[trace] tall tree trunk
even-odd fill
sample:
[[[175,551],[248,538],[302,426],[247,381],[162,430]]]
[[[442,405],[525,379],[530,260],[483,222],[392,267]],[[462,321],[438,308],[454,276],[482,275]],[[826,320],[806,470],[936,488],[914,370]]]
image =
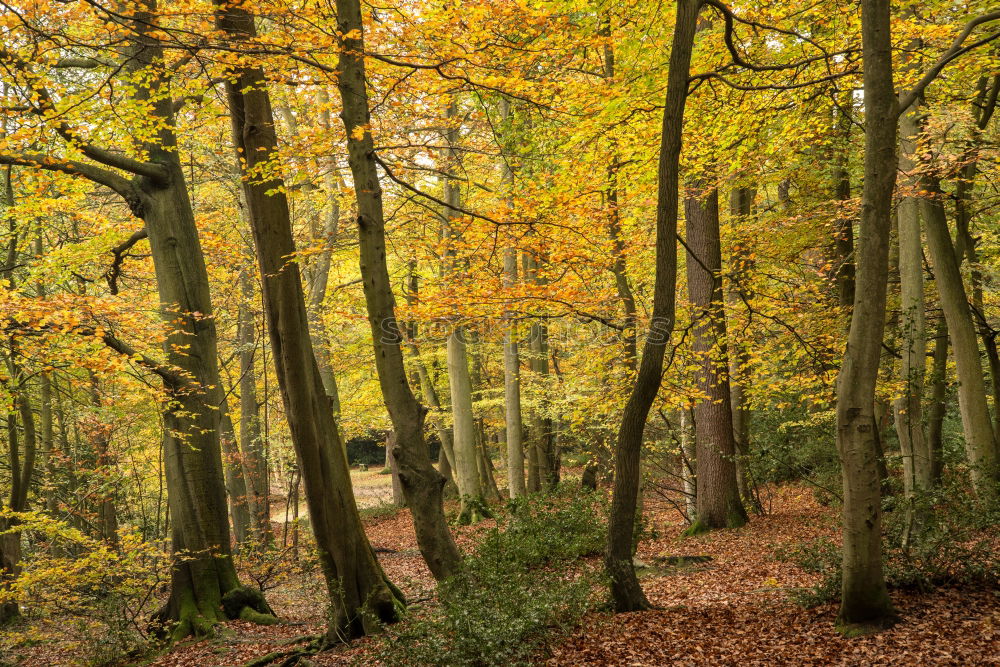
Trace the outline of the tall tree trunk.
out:
[[[101,414],[102,402],[97,377],[91,374],[89,392],[92,405],[96,411],[94,426],[90,429],[89,437],[96,468],[103,477],[110,476],[112,462],[109,454],[111,426],[105,422],[105,415]],[[96,499],[99,535],[101,539],[111,545],[118,545],[118,525],[116,501],[116,485],[106,485],[111,488],[102,488]]]
[[[855,268],[853,219],[843,209],[834,222],[834,237],[830,249],[830,261],[836,289],[837,300],[840,306],[847,308],[852,307],[855,299]],[[853,120],[841,110],[838,126],[839,134],[833,170],[834,195],[839,205],[845,208],[851,199],[851,185],[849,165],[849,157],[851,153],[850,133]],[[848,110],[853,108],[853,97],[848,97]]]
[[[524,444],[523,440],[524,430],[521,407],[521,390],[520,361],[518,345],[518,329],[513,317],[512,309],[508,306],[504,313],[506,324],[503,346],[504,372],[504,410],[507,457],[508,490],[511,499],[525,495]],[[518,282],[518,267],[517,250],[514,246],[504,250],[504,271],[503,284],[506,289],[512,289]],[[510,207],[514,183],[514,174],[509,162],[509,158],[505,158],[501,165],[502,178],[508,198],[508,207]],[[500,100],[501,116],[504,127],[509,128],[512,116],[509,102],[505,97]]]
[[[266,445],[261,434],[260,406],[257,396],[255,360],[257,345],[256,328],[251,304],[254,297],[250,271],[248,267],[240,271],[241,300],[238,312],[237,334],[239,347],[240,435],[240,451],[248,493],[248,504],[251,510],[256,540],[265,546],[274,540],[271,522],[269,463],[266,454]]]
[[[460,521],[464,523],[478,521],[482,516],[481,509],[484,502],[481,481],[478,468],[478,458],[475,434],[475,423],[472,404],[472,385],[469,371],[465,329],[458,327],[450,334],[447,341],[447,362],[453,422],[454,450],[454,467],[461,499]]]
[[[447,366],[452,410],[454,464],[461,503],[460,522],[465,523],[478,521],[482,514],[481,509],[485,503],[481,476],[479,470],[472,395],[473,387],[469,367],[469,358],[467,346],[469,331],[458,323],[447,339]],[[449,103],[446,114],[446,174],[444,184],[444,200],[447,204],[444,214],[444,226],[443,231],[447,244],[445,262],[445,272],[454,278],[459,266],[455,259],[455,242],[460,239],[459,228],[452,223],[460,216],[459,210],[461,197],[455,172],[458,168],[457,148],[459,129],[457,103],[453,98]]]
[[[331,402],[324,389],[311,341],[308,317],[298,265],[286,259],[295,253],[288,203],[280,177],[260,177],[258,170],[278,152],[272,108],[263,71],[259,66],[238,65],[225,85],[232,119],[233,141],[243,173],[243,186],[256,248],[275,368],[292,439],[305,481],[308,507],[329,596],[334,608],[326,637],[329,641],[371,633],[381,623],[398,621],[403,598],[385,577],[364,532],[352,489],[349,468]],[[216,16],[219,28],[236,40],[252,39],[256,34],[253,17],[240,7],[222,6]]]
[[[899,167],[906,176],[906,190],[897,208],[898,228],[902,354],[900,369],[900,379],[903,385],[903,393],[895,399],[895,424],[902,455],[904,491],[908,501],[905,543],[909,543],[911,535],[918,533],[924,517],[914,507],[915,496],[931,486],[931,457],[924,428],[923,407],[926,361],[926,344],[921,229],[918,200],[913,192],[917,185],[913,157],[919,132],[918,111],[915,103],[902,115],[900,124],[901,144]]]
[[[686,197],[685,210],[688,255],[686,264],[689,297],[696,314],[697,323],[693,332],[692,350],[701,367],[698,376],[699,389],[705,398],[695,404],[695,435],[697,455],[697,517],[694,530],[742,526],[747,520],[737,483],[736,448],[732,417],[726,323],[724,314],[718,198],[718,189],[697,183]]]
[[[381,390],[397,436],[396,458],[407,504],[413,516],[418,543],[431,572],[438,580],[453,574],[461,567],[460,555],[445,520],[442,503],[442,491],[445,480],[432,466],[423,431],[425,411],[415,398],[408,383],[401,347],[401,335],[395,315],[395,305],[387,267],[384,212],[376,165],[376,156],[370,126],[369,104],[365,78],[363,24],[359,0],[335,0],[341,52],[337,67],[339,88],[343,109],[341,116],[346,130],[348,153],[358,207],[361,271]]]
[[[749,371],[750,356],[746,345],[740,343],[735,332],[726,328],[731,341],[729,360],[730,396],[736,455],[735,459],[738,489],[743,502],[751,507],[754,512],[761,513],[760,503],[751,486],[746,468],[750,449],[750,425],[752,414],[746,400],[746,389],[750,382]],[[742,237],[738,236],[733,246],[730,259],[730,284],[726,296],[731,308],[735,311],[741,308],[750,295],[746,285],[752,261]],[[750,221],[755,193],[754,188],[738,187],[732,191],[730,199],[730,213],[738,228],[745,228]]]
[[[148,169],[132,181],[137,197],[129,202],[134,212],[145,220],[156,276],[161,313],[167,332],[163,344],[167,364],[181,373],[162,373],[170,401],[164,416],[164,455],[173,551],[185,556],[174,561],[169,599],[153,620],[164,625],[174,624],[169,633],[174,639],[210,633],[213,625],[230,614],[269,611],[261,596],[246,604],[235,604],[224,614],[221,604],[224,596],[240,587],[231,552],[220,443],[218,410],[223,398],[218,366],[217,335],[205,262],[177,148],[173,102],[168,87],[170,73],[164,69],[164,53],[157,26],[156,0],[145,0],[132,10],[133,49],[127,67],[140,83],[133,90],[134,101],[158,121],[154,134],[141,145],[156,173]]]
[[[547,398],[549,390],[549,362],[548,327],[544,322],[535,320],[530,327],[528,344],[530,352],[528,363],[536,384],[537,401],[529,422],[529,463],[533,468],[529,470],[528,490],[532,492],[553,488],[558,481],[555,446],[553,435],[553,424],[549,412],[550,403]],[[542,285],[546,282],[539,274],[540,263],[537,254],[524,253],[524,279],[536,285]]]
[[[925,169],[920,179],[920,187],[925,196],[921,201],[921,210],[924,216],[931,261],[952,347],[958,379],[958,395],[967,456],[971,467],[971,477],[977,492],[986,498],[996,495],[997,465],[997,447],[987,401],[984,377],[974,323],[961,274],[958,259],[949,234],[939,182],[934,174]]]
[[[978,164],[982,143],[982,133],[988,125],[995,112],[1000,91],[1000,75],[995,75],[991,78],[981,77],[977,87],[977,93],[972,106],[974,125],[966,149],[966,162],[959,171],[954,190],[956,233],[956,249],[959,265],[965,260],[969,262],[972,313],[989,366],[994,412],[993,419],[994,437],[1000,439],[1000,353],[997,346],[997,335],[987,321],[982,286],[983,278],[977,254],[977,239],[973,237],[971,226],[973,215],[971,200],[978,171]]]
[[[843,508],[843,569],[841,607],[837,623],[843,628],[884,627],[896,617],[886,587],[882,567],[881,499],[874,403],[885,317],[891,208],[896,172],[897,101],[893,90],[889,0],[862,0],[862,33],[865,104],[865,170],[857,261],[857,285],[847,346],[837,383],[837,445],[842,467],[844,503]]]
[[[636,577],[632,559],[634,522],[640,478],[641,445],[649,410],[659,388],[665,351],[674,326],[676,274],[676,224],[678,208],[679,160],[682,142],[683,119],[697,17],[700,4],[698,0],[678,0],[676,19],[669,65],[667,90],[663,116],[658,174],[658,197],[656,219],[656,260],[652,318],[635,384],[622,415],[615,456],[615,476],[605,565],[611,584],[611,593],[616,611],[631,611],[649,608],[649,604]]]
[[[395,446],[395,432],[390,430],[386,437],[385,450],[385,467],[388,471],[391,477],[392,504],[396,507],[401,507],[405,506],[405,500],[403,496],[401,483],[399,479],[399,470],[392,452]]]

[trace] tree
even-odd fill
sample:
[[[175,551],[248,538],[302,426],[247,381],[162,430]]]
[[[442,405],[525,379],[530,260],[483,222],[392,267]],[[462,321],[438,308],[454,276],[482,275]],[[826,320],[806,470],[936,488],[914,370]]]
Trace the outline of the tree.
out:
[[[367,87],[365,76],[363,26],[359,0],[337,0],[336,5],[341,52],[337,67],[338,83],[342,105],[342,119],[346,130],[349,160],[358,207],[358,226],[360,245],[360,265],[380,387],[396,433],[396,449],[393,454],[399,467],[399,475],[407,505],[411,511],[421,552],[433,575],[440,580],[456,572],[460,566],[460,555],[445,521],[442,504],[442,492],[445,480],[432,466],[423,431],[425,411],[413,394],[408,382],[401,347],[402,337],[395,315],[395,304],[386,264],[385,221],[373,139],[371,132]]]
[[[656,262],[652,317],[634,387],[621,418],[616,448],[614,491],[609,525],[608,544],[605,566],[611,582],[611,591],[616,611],[632,611],[648,608],[649,604],[637,580],[632,562],[633,532],[640,473],[639,467],[644,428],[648,413],[659,388],[665,350],[674,325],[675,293],[677,266],[675,237],[678,205],[679,167],[685,102],[699,5],[698,0],[678,0],[661,134],[656,219]]]
[[[694,407],[694,427],[696,444],[697,514],[692,530],[742,526],[747,520],[737,482],[736,456],[737,452],[730,394],[729,358],[723,296],[718,195],[718,189],[696,181],[685,199],[688,292],[692,307],[696,309],[693,350],[699,365],[698,384],[702,398]]]
[[[865,174],[857,255],[857,286],[846,351],[837,382],[837,445],[841,460],[844,494],[843,525],[843,576],[841,606],[837,622],[844,628],[879,628],[894,622],[895,616],[882,573],[881,499],[874,408],[874,396],[885,315],[891,204],[896,175],[897,100],[893,89],[889,2],[885,0],[865,0],[862,4],[862,28],[865,104]]]

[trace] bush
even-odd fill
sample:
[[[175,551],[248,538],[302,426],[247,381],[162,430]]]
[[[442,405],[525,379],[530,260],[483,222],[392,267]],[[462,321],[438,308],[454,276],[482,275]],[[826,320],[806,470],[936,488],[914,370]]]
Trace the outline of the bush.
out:
[[[889,588],[927,591],[939,586],[1000,586],[1000,542],[995,535],[996,525],[1000,524],[1000,506],[983,504],[956,484],[921,495],[913,501],[916,507],[925,511],[927,523],[917,530],[909,526],[905,503],[896,498],[887,498],[886,503],[892,509],[883,514],[884,553],[884,573]],[[814,587],[792,592],[792,599],[807,607],[839,600],[842,574],[840,548],[828,538],[821,538],[775,553],[779,559],[792,562],[806,571],[822,575],[819,583]],[[904,537],[908,530],[912,532],[909,542],[904,544]]]
[[[50,548],[38,551],[22,561],[23,569],[11,587],[0,591],[0,600],[13,599],[21,605],[26,621],[72,618],[72,624],[57,625],[61,638],[67,637],[81,645],[89,664],[110,664],[118,661],[142,648],[147,639],[145,618],[158,602],[155,593],[168,576],[170,556],[143,539],[139,534],[122,532],[117,547],[91,538],[62,522],[35,512],[13,513],[6,511],[5,516],[16,519],[18,524],[15,530],[32,533],[46,542]],[[22,639],[41,640],[36,629],[28,628]],[[17,633],[5,634],[5,640],[12,645],[20,640]]]
[[[603,507],[594,494],[581,494],[575,486],[572,498],[563,490],[551,496],[537,496],[512,502],[496,528],[492,528],[466,562],[462,573],[440,584],[437,605],[397,626],[388,629],[375,654],[381,663],[391,665],[526,665],[546,644],[547,639],[572,629],[591,605],[596,574],[573,565],[581,557],[598,553],[603,546],[605,526]]]

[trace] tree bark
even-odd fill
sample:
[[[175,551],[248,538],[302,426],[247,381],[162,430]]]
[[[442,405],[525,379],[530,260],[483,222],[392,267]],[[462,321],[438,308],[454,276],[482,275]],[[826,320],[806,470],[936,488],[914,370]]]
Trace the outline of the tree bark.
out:
[[[248,503],[253,520],[255,537],[262,545],[271,544],[274,539],[271,520],[269,463],[266,454],[266,446],[261,435],[260,406],[257,396],[255,362],[257,344],[256,330],[252,307],[253,289],[249,267],[240,271],[241,300],[238,312],[237,334],[239,347],[240,435],[240,450],[248,492]]]
[[[881,495],[875,425],[874,398],[885,319],[891,206],[896,174],[897,101],[893,90],[889,0],[862,0],[862,39],[864,70],[866,148],[859,245],[857,252],[857,285],[847,346],[837,383],[837,445],[842,467],[844,501],[843,512],[843,570],[841,607],[837,623],[844,629],[882,627],[892,623],[896,617],[884,581],[882,566]]]
[[[228,402],[224,400],[220,413],[220,439],[224,461],[225,484],[229,503],[230,516],[232,521],[233,533],[236,545],[244,545],[253,534],[252,519],[255,510],[251,505],[252,497],[248,492],[242,459],[236,438],[234,426],[228,408]]]
[[[957,371],[959,407],[962,419],[966,451],[971,468],[970,475],[977,493],[984,497],[993,497],[997,492],[997,447],[987,401],[984,377],[973,318],[960,271],[958,258],[950,238],[938,178],[926,168],[920,179],[922,193],[921,208],[926,225],[927,241],[936,282],[949,334]]]
[[[622,415],[615,456],[615,476],[605,565],[610,581],[612,597],[616,611],[631,611],[649,608],[649,604],[636,577],[632,559],[634,522],[640,477],[641,450],[644,430],[650,408],[659,388],[665,350],[674,327],[676,274],[676,224],[678,208],[679,159],[682,142],[683,119],[699,4],[699,0],[678,0],[663,118],[658,174],[658,195],[656,219],[656,265],[652,317],[634,387]]]
[[[275,368],[293,443],[305,479],[308,508],[329,595],[334,608],[326,638],[330,641],[361,636],[376,630],[379,623],[398,621],[403,598],[385,577],[365,534],[352,490],[349,468],[331,402],[324,389],[311,340],[308,316],[298,264],[287,260],[296,252],[288,203],[280,177],[260,174],[278,150],[273,113],[263,71],[259,66],[241,65],[234,67],[226,88],[232,122],[233,140],[241,166],[243,186],[256,248]],[[217,26],[235,40],[252,39],[256,34],[253,17],[240,7],[221,6],[216,13]]]
[[[947,367],[949,340],[947,325],[944,317],[940,315],[936,328],[932,367],[932,387],[928,410],[928,448],[931,458],[931,481],[933,485],[939,485],[941,481],[943,462],[943,424],[947,409],[947,394],[948,388]]]
[[[898,229],[902,354],[899,376],[903,386],[903,393],[895,399],[895,425],[901,449],[904,484],[904,492],[908,500],[905,543],[909,543],[911,535],[918,533],[924,515],[916,510],[914,497],[931,486],[931,457],[924,428],[923,405],[926,365],[926,345],[922,247],[919,201],[915,196],[916,181],[913,157],[919,132],[918,111],[915,103],[901,116],[899,168],[906,176],[905,191],[897,207]]]
[[[358,222],[361,272],[380,385],[397,437],[396,458],[407,504],[411,511],[420,550],[432,573],[439,580],[455,573],[461,566],[460,554],[446,523],[442,503],[443,478],[432,466],[423,431],[425,410],[415,398],[408,383],[401,347],[402,338],[395,315],[395,306],[387,265],[382,193],[377,174],[375,149],[370,127],[369,103],[365,77],[363,25],[359,0],[337,0],[336,4],[341,53],[338,63],[338,84],[343,108],[341,116],[346,130],[348,154],[358,206]]]
[[[696,324],[693,331],[692,351],[699,365],[698,386],[703,398],[695,404],[695,438],[697,454],[697,516],[694,530],[742,526],[747,520],[737,482],[736,451],[730,394],[728,349],[723,297],[718,197],[718,189],[697,182],[685,200],[686,231],[688,252],[686,265],[689,298],[694,309]]]
[[[503,345],[504,373],[504,409],[507,462],[508,487],[510,499],[525,495],[524,444],[523,440],[524,430],[521,406],[521,389],[520,360],[518,342],[518,329],[513,317],[513,310],[508,306],[504,314],[506,325]],[[503,286],[510,291],[518,282],[518,269],[517,248],[509,247],[504,250],[504,271]],[[502,178],[508,198],[512,196],[514,181],[514,174],[507,158],[501,164]],[[511,120],[510,102],[504,97],[501,102],[501,118],[505,127],[509,127]]]

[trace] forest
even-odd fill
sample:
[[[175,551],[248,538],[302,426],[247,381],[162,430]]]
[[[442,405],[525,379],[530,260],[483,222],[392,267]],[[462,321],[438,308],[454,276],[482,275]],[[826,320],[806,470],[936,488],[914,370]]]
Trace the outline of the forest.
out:
[[[242,666],[343,665],[986,665],[1000,662],[1000,58],[1000,8],[985,0],[0,0],[0,667],[64,665]]]

